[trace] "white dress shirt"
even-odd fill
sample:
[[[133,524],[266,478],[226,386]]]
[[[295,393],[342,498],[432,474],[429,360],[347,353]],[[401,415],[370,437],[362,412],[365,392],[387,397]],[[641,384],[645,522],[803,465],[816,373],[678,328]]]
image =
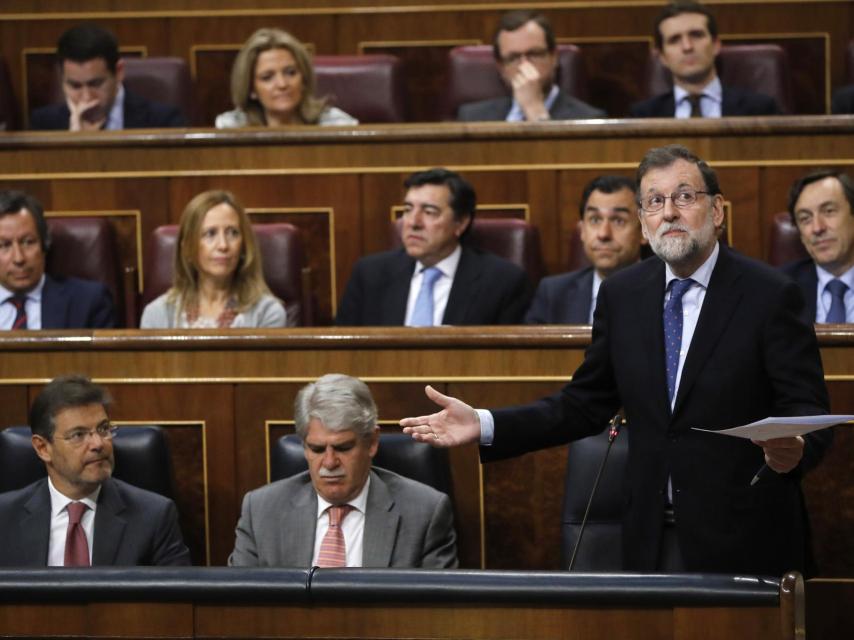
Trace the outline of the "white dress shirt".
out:
[[[124,129],[124,108],[125,92],[123,84],[119,84],[117,92],[103,128],[105,130],[120,130]]]
[[[25,308],[27,316],[27,329],[42,329],[41,312],[41,308],[42,294],[45,281],[44,273],[37,285],[30,291],[26,293],[27,298],[25,304]],[[6,300],[15,294],[11,291],[0,285],[0,330],[11,330],[16,316],[16,310],[14,306],[11,302],[6,302]]]
[[[433,289],[433,326],[441,326],[453,281],[461,257],[462,249],[459,244],[454,251],[447,257],[439,262],[434,266],[440,270],[442,275],[435,281]],[[419,260],[415,267],[410,285],[405,320],[405,326],[412,326],[412,317],[423,277],[424,266]]]
[[[525,121],[526,119],[524,112],[514,97],[511,107],[505,120],[508,122],[516,122]],[[544,104],[546,111],[550,113],[552,107],[559,93],[559,89],[557,85],[553,84],[548,94],[544,100]]]
[[[593,271],[592,294],[592,298],[588,320],[588,324],[592,324],[598,296],[599,289],[603,281],[603,279],[595,269]]]
[[[841,275],[837,277],[816,264],[816,269],[818,281],[817,285],[816,316],[815,322],[820,323],[824,323],[831,306],[831,294],[826,289],[827,284],[834,279],[839,279],[849,287],[844,294],[843,299],[845,310],[846,322],[854,322],[854,267],[852,267]]]
[[[722,86],[719,78],[717,76],[701,90],[702,96],[700,102],[700,110],[704,118],[718,118],[722,117]],[[681,87],[674,85],[673,91],[674,95],[675,113],[675,118],[690,118],[691,108],[689,97],[689,93]]]
[[[48,484],[51,501],[51,518],[48,557],[48,566],[64,566],[64,562],[67,531],[69,518],[67,508],[69,504],[76,501],[67,497],[56,489],[49,477]],[[101,489],[100,484],[94,492],[77,502],[85,503],[89,508],[82,514],[81,523],[86,536],[91,564],[94,536],[94,529],[95,513],[97,506],[97,500]]]
[[[370,483],[370,475],[366,482],[360,493],[352,500],[347,503],[353,508],[342,521],[341,527],[345,543],[347,567],[363,567],[363,543],[366,506]],[[329,518],[327,509],[333,505],[317,494],[318,505],[317,519],[312,566],[316,566],[322,541],[329,527]]]

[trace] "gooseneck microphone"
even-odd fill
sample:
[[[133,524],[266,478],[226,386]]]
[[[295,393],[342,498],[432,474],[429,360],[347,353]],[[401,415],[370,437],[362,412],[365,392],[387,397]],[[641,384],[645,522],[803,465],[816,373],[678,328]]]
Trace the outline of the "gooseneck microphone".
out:
[[[592,503],[594,498],[613,443],[619,433],[622,423],[622,418],[620,414],[616,414],[611,420],[609,424],[608,442],[605,453],[597,473],[585,511],[579,532],[578,538],[575,544],[568,568],[568,571],[572,571],[582,540]]]

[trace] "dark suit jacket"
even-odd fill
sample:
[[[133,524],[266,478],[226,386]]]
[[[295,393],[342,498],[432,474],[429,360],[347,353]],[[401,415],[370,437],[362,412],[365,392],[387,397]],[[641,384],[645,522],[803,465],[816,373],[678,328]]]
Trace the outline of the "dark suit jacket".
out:
[[[797,282],[801,288],[806,304],[809,320],[816,323],[817,305],[817,298],[818,278],[815,264],[812,258],[806,258],[799,261],[781,267],[781,271]]]
[[[477,250],[463,245],[462,254],[452,285],[442,324],[455,325],[519,324],[530,299],[529,281],[526,274],[520,267],[495,255]],[[336,319],[336,324],[346,326],[392,326],[404,324],[410,285],[416,262],[402,249],[366,256],[356,263],[346,287]]]
[[[124,108],[124,129],[183,127],[187,126],[186,118],[177,107],[152,102],[125,89]],[[44,106],[33,111],[30,118],[30,130],[68,130],[70,114],[67,105],[63,103]]]
[[[456,543],[451,504],[448,496],[428,486],[375,466],[371,472],[371,482],[366,503],[362,562],[364,567],[455,568],[457,564]],[[244,498],[240,520],[237,526],[235,548],[229,559],[230,566],[308,567],[313,559],[318,504],[317,495],[307,471],[295,476],[278,481],[250,492]]]
[[[532,324],[588,324],[592,302],[592,293],[594,274],[593,266],[575,271],[547,277],[542,279],[539,284],[530,307],[525,317],[525,323]]]
[[[115,313],[111,295],[105,286],[98,282],[72,278],[58,280],[47,275],[42,293],[42,329],[111,328],[115,326]]]
[[[829,413],[829,403],[813,326],[804,320],[804,301],[797,286],[774,269],[721,247],[686,359],[673,413],[667,398],[662,321],[665,288],[664,263],[655,257],[623,270],[603,281],[594,315],[592,343],[571,382],[553,396],[525,406],[494,411],[495,431],[493,446],[480,448],[484,461],[514,455],[598,433],[621,406],[626,411],[629,452],[624,488],[623,555],[626,570],[654,571],[662,532],[667,483],[671,477],[678,538],[687,571],[780,575],[789,570],[810,570],[808,526],[800,485],[801,473],[818,461],[833,436],[829,429],[808,435],[804,458],[798,468],[787,474],[768,473],[752,488],[749,481],[765,461],[761,448],[747,440],[695,431],[692,426],[716,430],[745,424],[766,417]]]
[[[773,98],[763,94],[751,92],[737,87],[724,86],[722,93],[722,116],[747,116],[780,115],[781,111],[779,106]],[[673,92],[670,91],[641,102],[633,104],[630,109],[630,116],[642,118],[663,117],[675,117],[675,104]]]
[[[854,85],[849,85],[840,88],[833,92],[831,110],[832,114],[854,114]]]
[[[165,497],[133,486],[116,479],[109,479],[102,484],[95,516],[92,566],[141,566],[190,565],[189,552],[182,539],[174,503]],[[47,478],[43,478],[22,489],[0,494],[0,520],[4,523],[0,530],[0,566],[44,567],[47,563],[50,532],[51,504]]]
[[[458,111],[458,121],[498,121],[505,120],[512,106],[512,97],[505,96],[461,105]],[[552,120],[573,119],[607,118],[605,112],[560,91],[549,112]]]

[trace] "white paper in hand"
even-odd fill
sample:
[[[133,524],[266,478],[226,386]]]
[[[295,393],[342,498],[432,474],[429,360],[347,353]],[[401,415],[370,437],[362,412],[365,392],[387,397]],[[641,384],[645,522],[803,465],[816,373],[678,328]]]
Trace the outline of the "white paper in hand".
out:
[[[695,427],[695,430],[761,441],[777,438],[798,436],[839,424],[854,420],[854,415],[821,415],[817,416],[770,417],[742,426],[719,430],[712,430]]]

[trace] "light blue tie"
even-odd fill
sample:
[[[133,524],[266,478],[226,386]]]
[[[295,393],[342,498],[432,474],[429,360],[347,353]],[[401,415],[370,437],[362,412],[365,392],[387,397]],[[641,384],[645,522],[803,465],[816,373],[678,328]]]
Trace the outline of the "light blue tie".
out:
[[[683,314],[682,297],[694,282],[692,279],[672,280],[670,291],[670,296],[665,306],[663,317],[665,350],[665,358],[668,392],[668,397],[672,405],[675,391],[681,346],[683,325]]]
[[[825,287],[831,296],[831,304],[825,320],[826,323],[846,323],[846,312],[844,300],[844,295],[848,288],[846,284],[838,279],[832,279]]]
[[[422,272],[422,283],[416,300],[411,320],[411,326],[433,326],[434,322],[434,314],[433,291],[435,283],[443,273],[436,267],[427,267]]]

